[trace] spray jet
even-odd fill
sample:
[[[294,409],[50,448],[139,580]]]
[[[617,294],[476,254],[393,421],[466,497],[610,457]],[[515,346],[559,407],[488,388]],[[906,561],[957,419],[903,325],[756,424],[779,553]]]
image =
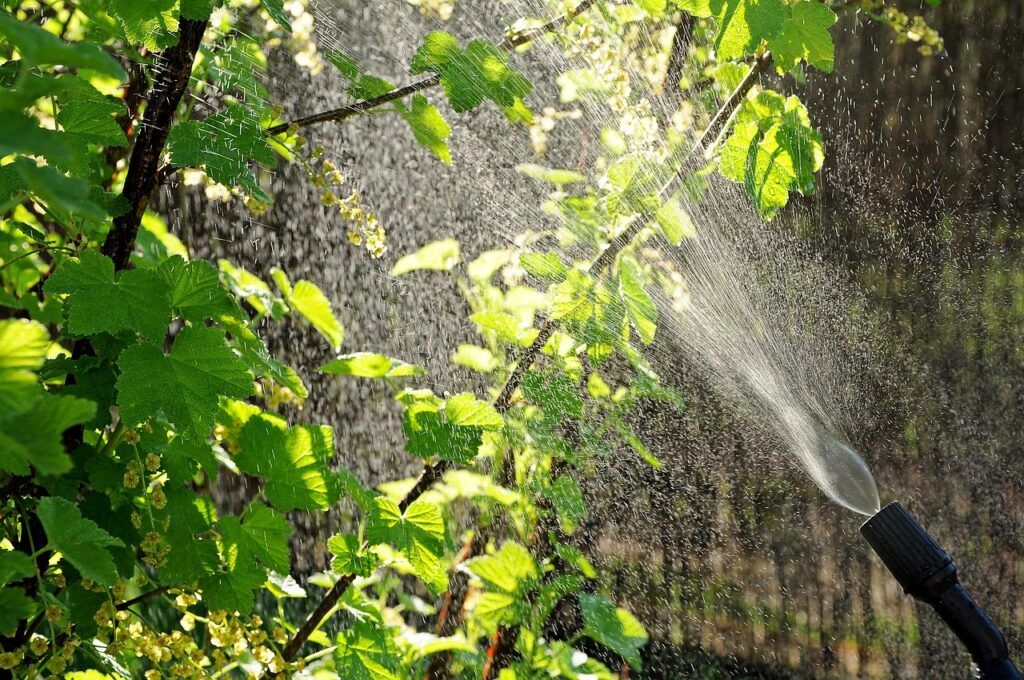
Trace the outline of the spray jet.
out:
[[[892,502],[872,516],[861,527],[861,533],[902,587],[906,593],[931,606],[966,647],[984,680],[1021,680],[1022,675],[1010,659],[1005,637],[960,583],[954,561],[899,502]]]

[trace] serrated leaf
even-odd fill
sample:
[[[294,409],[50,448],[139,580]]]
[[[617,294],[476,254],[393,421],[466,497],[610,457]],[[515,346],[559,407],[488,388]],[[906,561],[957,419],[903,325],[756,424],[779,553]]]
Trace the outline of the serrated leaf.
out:
[[[204,604],[212,611],[221,610],[247,615],[252,612],[255,601],[255,591],[263,585],[266,577],[265,572],[248,565],[239,565],[235,570],[223,571],[205,576],[198,581],[203,594]]]
[[[478,399],[470,393],[460,393],[448,398],[445,404],[445,416],[448,423],[463,427],[471,427],[475,426],[490,430],[501,429],[504,425],[504,419],[490,403]]]
[[[446,140],[451,136],[451,129],[438,109],[422,95],[416,95],[411,99],[411,108],[400,107],[399,112],[408,124],[417,143],[431,151],[446,164],[451,164],[451,153]]]
[[[283,26],[291,33],[292,29],[288,16],[284,9],[284,4],[283,0],[261,0],[260,4],[267,13],[279,24]]]
[[[6,12],[0,12],[0,31],[18,51],[24,64],[23,68],[30,66],[39,66],[62,65],[73,68],[91,69],[113,77],[119,80],[124,80],[126,75],[115,59],[105,52],[95,43],[86,41],[71,43],[67,43],[40,27],[28,22],[23,22]]]
[[[774,37],[782,28],[788,15],[787,6],[780,0],[711,0],[708,4],[711,14],[715,17],[718,29],[714,39],[717,58],[722,61],[741,58],[748,54],[752,54],[764,40]]]
[[[288,539],[293,529],[285,517],[262,503],[254,502],[247,509],[240,523],[241,531],[246,540],[244,547],[267,569],[285,573],[290,572],[290,553]]]
[[[620,260],[618,288],[620,298],[624,303],[627,315],[644,343],[649,345],[653,340],[656,332],[657,310],[653,301],[645,289],[637,263],[631,258],[626,257]]]
[[[64,136],[59,132],[42,127],[35,117],[17,111],[6,113],[4,124],[0,129],[0,153],[5,156],[13,154],[32,155],[40,155],[55,163],[68,162],[72,157],[73,153]]]
[[[486,589],[513,595],[521,595],[534,585],[540,574],[539,568],[529,550],[520,544],[513,541],[506,541],[498,551],[493,554],[476,557],[466,561],[465,568],[484,583]]]
[[[237,311],[237,306],[226,289],[221,284],[218,271],[208,262],[201,260],[187,260],[176,254],[164,261],[158,268],[167,283],[171,308],[178,317],[191,321],[198,322],[208,319],[217,319],[223,315],[234,315]]]
[[[442,593],[447,586],[448,578],[440,559],[444,551],[445,526],[438,506],[422,500],[415,501],[402,513],[396,503],[385,497],[379,496],[374,499],[374,506],[366,518],[366,540],[372,544],[389,543],[406,558],[420,580],[435,594]]]
[[[477,456],[482,442],[483,428],[478,426],[460,426],[444,420],[439,412],[418,412],[407,408],[403,422],[403,430],[407,438],[406,451],[423,458],[436,458],[462,464],[467,463]]]
[[[154,341],[163,340],[171,318],[170,288],[164,278],[155,271],[143,269],[129,270],[115,274],[114,265],[110,259],[96,251],[87,250],[82,252],[78,260],[69,259],[61,263],[44,285],[44,290],[51,294],[66,294],[67,330],[74,335],[92,335],[103,332],[114,334],[124,331],[134,331]]]
[[[50,546],[56,550],[85,577],[107,587],[113,587],[118,578],[113,558],[107,548],[124,546],[122,542],[109,534],[91,520],[83,518],[78,508],[67,500],[57,497],[47,497],[40,500],[37,506],[37,516],[42,524]]]
[[[172,128],[167,141],[173,163],[180,167],[202,168],[213,180],[229,186],[239,186],[262,202],[269,202],[270,198],[261,188],[249,166],[251,161],[271,168],[276,165],[277,157],[267,140],[259,113],[253,109],[240,104],[234,104],[202,121],[184,121]]]
[[[64,131],[88,142],[100,145],[117,147],[127,145],[127,139],[123,131],[113,116],[124,111],[124,103],[103,99],[72,99],[69,101],[63,102],[57,114],[56,121]]]
[[[806,195],[814,190],[814,174],[823,166],[824,152],[820,134],[810,126],[806,110],[797,97],[790,97],[784,100],[774,92],[761,92],[757,98],[746,101],[737,114],[737,121],[732,133],[723,147],[719,163],[722,175],[733,181],[742,182],[761,214],[768,220],[787,204],[790,191],[797,191]]]
[[[334,658],[336,671],[340,677],[353,680],[398,680],[398,671],[401,658],[389,631],[385,629],[383,622],[366,617],[360,617],[351,625],[339,632],[335,640]]]
[[[639,650],[647,643],[648,635],[640,623],[629,611],[617,607],[603,596],[580,593],[578,597],[584,620],[584,634],[619,654],[632,666],[637,669],[643,668]]]
[[[49,334],[44,326],[34,321],[15,319],[0,321],[0,421],[6,420],[27,410],[41,397],[42,393],[36,372],[42,367],[50,344]]]
[[[427,244],[415,252],[400,258],[393,267],[391,272],[392,276],[399,276],[415,270],[436,270],[445,271],[450,270],[460,262],[460,247],[458,241],[452,238],[448,238]]]
[[[252,378],[245,366],[227,345],[222,331],[204,326],[189,326],[182,330],[174,341],[170,354],[166,355],[156,346],[147,344],[132,345],[123,351],[118,362],[121,372],[117,385],[121,418],[132,425],[148,421],[157,413],[162,413],[184,437],[194,440],[207,438],[214,422],[220,397],[244,398],[252,394]]]
[[[308,390],[294,369],[271,357],[265,343],[247,323],[235,317],[220,317],[220,324],[229,334],[229,344],[237,350],[241,359],[252,372],[260,377],[268,379],[290,390],[298,399],[302,400],[308,397]]]
[[[513,107],[531,91],[531,83],[508,65],[503,54],[489,41],[478,39],[469,43],[463,51],[452,36],[442,31],[435,31],[427,36],[413,58],[410,69],[411,74],[434,72],[441,76],[441,84],[452,108],[457,112],[465,112],[478,106],[487,98],[502,107]]]
[[[583,408],[583,401],[577,385],[569,376],[562,374],[547,374],[528,370],[523,377],[521,385],[524,394],[529,401],[545,410],[552,412],[558,417],[565,416],[575,418],[582,418]]]
[[[303,509],[307,510],[326,509],[329,504],[329,486],[327,480],[326,455],[316,449],[317,442],[310,427],[288,427],[279,420],[263,413],[248,419],[238,436],[239,451],[236,455],[235,462],[242,471],[266,478],[264,492],[268,500],[280,510]]]
[[[105,5],[106,11],[117,20],[126,38],[133,44],[141,44],[151,49],[156,50],[173,43],[173,34],[177,31],[178,25],[174,0],[149,0],[145,2],[138,2],[134,0],[109,0]]]
[[[62,433],[69,427],[89,421],[95,415],[96,407],[94,402],[70,396],[44,394],[26,411],[6,420],[0,421],[0,468],[14,474],[28,475],[30,465],[43,475],[58,475],[69,471],[72,467],[71,458],[65,451],[61,438]]]
[[[331,569],[339,575],[352,574],[357,576],[366,577],[370,576],[380,563],[379,558],[374,553],[366,551],[358,537],[351,534],[342,534],[331,537],[328,541],[327,548],[334,556]]]
[[[768,40],[768,47],[771,51],[773,60],[785,71],[792,70],[802,61],[827,73],[833,70],[835,48],[830,32],[831,27],[837,22],[837,15],[826,4],[810,1],[800,1],[788,7],[789,15],[778,34]]]

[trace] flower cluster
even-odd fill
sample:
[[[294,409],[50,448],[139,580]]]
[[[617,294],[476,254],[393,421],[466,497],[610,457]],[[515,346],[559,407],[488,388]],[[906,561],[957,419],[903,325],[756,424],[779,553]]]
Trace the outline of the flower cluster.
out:
[[[864,0],[862,6],[872,14],[873,18],[889,26],[896,33],[896,43],[917,42],[918,52],[925,56],[931,56],[942,51],[944,47],[944,42],[937,30],[927,24],[926,20],[922,16],[918,15],[911,17],[893,6],[887,6],[880,0]]]
[[[352,245],[365,247],[372,257],[379,258],[387,251],[386,232],[377,215],[364,204],[358,191],[353,190],[343,197],[339,195],[339,190],[346,184],[346,177],[330,159],[323,158],[324,151],[322,147],[316,147],[309,158],[303,161],[306,171],[312,182],[320,191],[322,206],[336,208],[340,216],[348,224],[347,237]]]

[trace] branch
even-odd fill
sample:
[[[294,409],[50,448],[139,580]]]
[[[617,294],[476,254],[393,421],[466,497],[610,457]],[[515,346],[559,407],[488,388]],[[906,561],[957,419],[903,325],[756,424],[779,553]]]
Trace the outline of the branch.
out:
[[[158,596],[169,591],[171,587],[167,586],[162,586],[141,594],[131,599],[118,604],[115,608],[120,611],[125,610],[134,605],[156,596]]]
[[[282,657],[287,661],[292,661],[308,638],[328,615],[349,585],[355,580],[355,574],[348,574],[341,577],[318,604],[282,651]]]
[[[382,105],[420,91],[436,86],[440,83],[440,75],[434,74],[427,78],[393,90],[380,96],[347,105],[334,109],[299,118],[295,120],[270,127],[266,130],[266,134],[272,136],[285,132],[293,126],[304,127],[318,123],[331,121],[340,122],[354,115],[366,112]]]
[[[178,42],[160,53],[153,68],[156,78],[148,100],[138,137],[133,149],[122,194],[129,207],[124,214],[114,219],[113,226],[100,251],[110,257],[119,271],[128,265],[142,217],[157,183],[157,171],[178,104],[188,86],[194,60],[207,26],[207,21],[180,19]]]
[[[288,131],[292,126],[305,127],[324,122],[341,122],[354,115],[364,113],[384,104],[400,99],[417,92],[437,86],[440,82],[440,76],[435,74],[427,78],[395,89],[380,96],[346,105],[338,108],[298,118],[294,120],[272,126],[266,129],[266,134],[272,136]],[[499,45],[507,50],[525,44],[549,32],[553,32],[566,25],[595,4],[596,0],[582,0],[575,8],[536,29],[505,38]]]

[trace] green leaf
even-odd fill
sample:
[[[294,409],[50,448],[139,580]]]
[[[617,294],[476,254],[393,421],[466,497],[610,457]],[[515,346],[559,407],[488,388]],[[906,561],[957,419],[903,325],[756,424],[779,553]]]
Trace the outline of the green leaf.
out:
[[[28,598],[20,588],[2,588],[0,592],[0,634],[7,636],[13,636],[17,629],[20,622],[33,616],[36,612],[37,606],[34,600]]]
[[[788,203],[789,192],[796,191],[806,195],[814,190],[814,174],[823,166],[824,152],[820,134],[810,126],[807,111],[797,97],[792,96],[784,100],[777,93],[766,91],[745,103],[737,113],[737,120],[733,132],[723,147],[719,163],[722,175],[733,181],[742,182],[761,214],[769,220]]]
[[[526,594],[536,585],[540,575],[539,568],[527,549],[514,541],[508,541],[495,553],[466,560],[465,566],[484,586],[487,591],[475,600],[474,615],[491,631],[502,625],[514,625],[523,618]]]
[[[288,427],[277,418],[266,414],[260,414],[249,419],[238,434],[239,451],[234,459],[240,470],[266,478],[264,493],[271,503],[281,510],[303,509],[307,510],[326,509],[329,504],[329,492],[326,465],[327,452],[317,450],[318,442],[311,427]]]
[[[48,332],[44,326],[34,321],[15,319],[0,321],[0,422],[24,412],[37,402],[42,393],[36,373],[42,366],[51,343]]]
[[[715,17],[718,28],[714,41],[718,61],[738,59],[754,52],[764,40],[774,37],[783,26],[788,15],[788,7],[780,0],[689,0],[684,0],[682,6],[696,14],[705,16],[710,15]]]
[[[566,277],[569,271],[557,253],[548,251],[543,253],[525,253],[520,256],[520,264],[529,273],[540,278],[553,281],[561,281]]]
[[[437,458],[462,464],[467,463],[477,456],[482,442],[483,428],[478,426],[460,426],[443,419],[441,414],[436,412],[417,412],[413,409],[407,409],[403,422],[403,430],[407,438],[406,451],[423,458]]]
[[[290,555],[288,539],[293,529],[285,517],[262,503],[254,502],[247,509],[239,526],[243,541],[239,542],[240,553],[254,556],[265,568],[287,574],[290,570]],[[220,522],[230,519],[237,523],[237,518],[225,517]]]
[[[268,285],[261,279],[242,267],[237,267],[223,259],[218,261],[219,268],[226,278],[233,292],[248,304],[260,315],[268,316],[275,320],[281,319],[287,310],[284,301],[272,293]]]
[[[491,351],[485,348],[469,344],[460,344],[451,359],[454,364],[464,366],[478,372],[487,373],[494,371],[498,367],[499,363]]]
[[[829,31],[837,20],[837,15],[827,5],[813,1],[800,1],[788,7],[789,15],[780,32],[768,41],[768,47],[771,51],[773,60],[785,71],[791,71],[802,61],[827,73],[833,70],[835,47]]]
[[[34,576],[36,567],[32,557],[26,554],[15,550],[0,550],[0,587],[21,579]]]
[[[108,211],[93,200],[96,194],[90,190],[90,185],[83,179],[66,175],[51,166],[39,166],[29,158],[19,158],[12,164],[17,172],[21,188],[28,191],[45,204],[56,217],[64,223],[70,223],[73,216],[104,222],[108,216]]]
[[[76,335],[92,335],[103,332],[114,334],[124,331],[134,331],[154,341],[163,340],[171,318],[170,288],[164,278],[155,271],[143,269],[127,270],[115,275],[113,261],[93,249],[82,252],[78,260],[69,259],[61,263],[44,285],[44,290],[51,294],[66,294],[67,331]]]
[[[113,77],[119,80],[124,80],[126,75],[115,59],[93,42],[85,41],[73,43],[67,43],[40,27],[28,22],[22,22],[6,12],[0,12],[0,31],[18,51],[23,62],[23,67],[61,65],[72,68],[90,69]]]
[[[144,2],[138,2],[134,0],[110,0],[104,4],[107,12],[117,20],[126,38],[133,44],[142,44],[154,51],[174,43],[174,34],[177,30],[177,19],[174,0],[148,0]]]
[[[35,467],[38,472],[45,475],[58,475],[69,471],[72,467],[72,460],[65,451],[61,438],[62,433],[69,427],[89,421],[95,415],[96,405],[91,401],[70,396],[45,394],[27,411],[0,422],[0,469],[16,474],[25,475],[29,474],[29,465]]]
[[[488,590],[497,591],[509,594],[521,595],[533,586],[540,575],[539,568],[528,549],[513,541],[506,541],[496,553],[473,558],[465,562],[466,568],[480,580]]]
[[[460,262],[460,247],[458,241],[452,238],[448,238],[427,244],[414,253],[402,257],[394,265],[391,272],[392,276],[399,276],[415,270],[435,270],[448,271]]]
[[[122,352],[118,364],[121,371],[117,384],[122,419],[130,425],[146,422],[161,412],[184,437],[194,440],[207,438],[214,422],[220,396],[244,398],[252,394],[252,378],[245,366],[227,345],[222,331],[204,326],[189,326],[182,330],[174,341],[170,355],[165,355],[157,346],[146,344],[132,345]]]
[[[344,338],[344,329],[332,311],[329,300],[319,287],[307,280],[298,280],[289,294],[285,295],[286,302],[324,336],[335,351],[339,350]]]
[[[628,317],[644,343],[649,345],[653,340],[656,332],[657,310],[653,301],[645,289],[638,264],[631,258],[625,257],[620,260],[618,271],[619,275],[619,295],[625,306]]]
[[[340,356],[318,368],[321,372],[339,375],[347,375],[366,378],[391,378],[421,375],[425,372],[421,367],[398,360],[381,354],[362,352],[358,352]]]
[[[684,238],[691,238],[695,235],[696,230],[689,215],[676,196],[665,201],[656,214],[656,219],[666,238],[672,245],[678,246]]]
[[[260,114],[252,108],[239,104],[233,104],[226,109],[199,122],[187,121],[177,124],[170,132],[167,143],[174,166],[201,168],[214,180],[228,186],[239,186],[262,202],[270,202],[270,197],[261,189],[248,165],[253,162],[272,168],[276,165],[277,156],[267,141]]]
[[[57,114],[56,121],[64,131],[90,143],[106,146],[126,146],[128,140],[114,116],[124,111],[124,103],[109,99],[79,98],[63,102]]]
[[[300,399],[308,398],[308,390],[294,369],[271,357],[265,344],[248,323],[233,317],[221,316],[220,324],[230,335],[229,344],[238,351],[240,358],[253,373],[260,377],[268,379],[290,390]]]
[[[331,569],[339,575],[352,574],[363,577],[369,577],[379,564],[380,560],[374,553],[365,551],[364,546],[357,536],[351,534],[335,535],[329,539],[327,545],[328,549],[334,556]]]
[[[415,95],[411,101],[411,108],[407,108],[403,105],[399,107],[399,112],[408,124],[417,143],[432,151],[437,157],[447,164],[451,165],[451,153],[446,140],[451,136],[451,129],[437,108],[422,95]]]
[[[235,569],[215,573],[199,579],[199,586],[203,593],[204,603],[211,611],[222,610],[246,615],[252,612],[255,601],[255,591],[261,587],[266,579],[265,573],[249,565],[237,564]]]
[[[552,412],[557,416],[564,416],[574,418],[582,418],[583,408],[583,401],[577,385],[569,376],[560,373],[549,374],[528,370],[523,377],[521,385],[524,394],[529,401],[545,410]]]
[[[401,659],[398,650],[382,622],[358,618],[349,626],[339,632],[335,640],[334,658],[335,662],[335,670],[340,677],[353,680],[399,680],[397,672]]]
[[[238,311],[237,306],[226,289],[221,284],[218,271],[210,263],[200,260],[187,261],[178,254],[166,260],[160,265],[159,270],[167,284],[171,308],[178,317],[195,322],[200,322],[207,319],[218,319],[223,315],[235,315]]]
[[[470,393],[459,393],[447,399],[445,405],[445,415],[448,422],[461,427],[471,427],[476,426],[490,430],[498,430],[504,426],[504,419],[490,403],[478,399]]]
[[[648,636],[640,622],[628,611],[617,607],[604,597],[581,592],[578,596],[584,619],[584,634],[619,654],[632,666],[637,669],[643,667],[639,651],[647,642]]]
[[[85,577],[107,587],[115,586],[117,574],[113,558],[107,548],[124,546],[122,542],[109,534],[91,520],[83,518],[78,508],[67,500],[57,497],[47,497],[40,500],[37,507],[37,515],[43,526],[50,546],[56,550]]]
[[[213,519],[203,512],[200,498],[190,489],[180,487],[167,489],[167,506],[157,517],[158,521],[168,521],[168,529],[165,534],[166,541],[170,548],[166,563],[158,570],[161,583],[168,585],[184,585],[192,583],[216,569],[219,563],[215,542],[209,538],[211,532]]]
[[[513,107],[531,91],[531,83],[508,65],[503,54],[490,42],[482,39],[472,40],[463,51],[452,36],[442,31],[436,31],[427,35],[411,62],[410,74],[433,72],[438,74],[450,104],[455,112],[464,112],[479,106],[486,98],[503,107]]]
[[[564,169],[553,169],[531,163],[525,163],[515,166],[518,172],[534,179],[553,184],[560,187],[564,185],[582,182],[586,182],[586,176],[578,172]]]
[[[67,144],[64,136],[59,132],[42,127],[34,117],[16,111],[4,114],[5,123],[0,129],[0,154],[6,156],[11,154],[38,155],[44,156],[51,161],[57,163],[67,162],[72,156],[72,151]]]
[[[572,533],[588,515],[586,504],[581,490],[578,483],[571,476],[563,474],[556,479],[547,494],[551,501],[563,529],[568,533]]]
[[[415,501],[402,513],[395,502],[383,496],[374,498],[375,504],[366,519],[366,539],[372,544],[386,543],[391,545],[406,558],[418,577],[436,596],[447,588],[448,576],[440,560],[444,550],[445,527],[439,508],[435,505],[422,500]]]

